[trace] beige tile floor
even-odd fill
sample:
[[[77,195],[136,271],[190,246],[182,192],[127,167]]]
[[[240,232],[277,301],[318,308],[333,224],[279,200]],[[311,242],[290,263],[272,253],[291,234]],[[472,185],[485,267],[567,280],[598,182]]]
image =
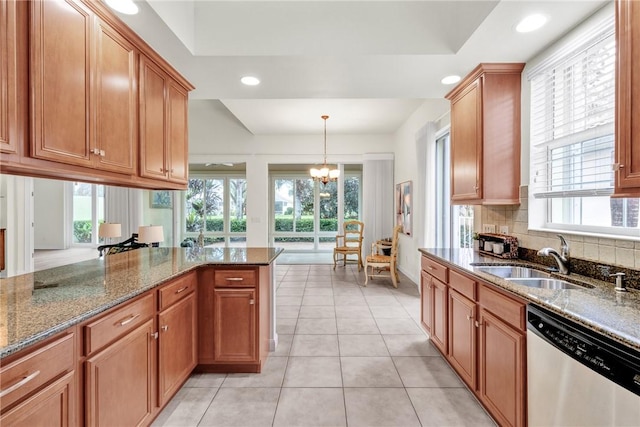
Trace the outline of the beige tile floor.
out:
[[[495,425],[431,344],[419,326],[420,306],[417,286],[403,275],[398,289],[394,289],[388,279],[376,279],[363,288],[364,276],[353,266],[333,268],[328,265],[277,265],[277,331],[279,335],[279,347],[270,355],[261,374],[194,374],[154,422],[155,426],[473,426]]]

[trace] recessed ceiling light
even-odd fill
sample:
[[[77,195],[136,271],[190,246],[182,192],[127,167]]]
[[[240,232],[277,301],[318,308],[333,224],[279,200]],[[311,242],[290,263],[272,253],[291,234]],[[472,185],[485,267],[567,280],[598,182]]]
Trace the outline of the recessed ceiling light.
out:
[[[516,31],[521,33],[525,33],[534,31],[540,28],[547,22],[547,18],[540,14],[533,14],[526,17],[518,23],[516,27]]]
[[[461,79],[461,77],[457,75],[451,75],[444,77],[441,81],[442,84],[448,85],[456,83],[460,81]]]
[[[246,85],[253,86],[258,85],[260,82],[261,81],[257,78],[253,76],[245,76],[241,78],[241,82]]]
[[[132,15],[138,13],[138,8],[132,0],[105,0],[107,5],[118,12],[125,14]]]

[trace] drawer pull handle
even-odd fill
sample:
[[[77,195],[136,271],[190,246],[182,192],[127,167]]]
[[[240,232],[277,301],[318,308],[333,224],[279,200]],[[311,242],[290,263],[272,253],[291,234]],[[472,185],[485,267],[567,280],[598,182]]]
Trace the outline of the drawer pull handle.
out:
[[[242,281],[245,279],[241,277],[230,277],[225,279],[228,281]]]
[[[189,286],[186,286],[176,291],[175,294],[177,294],[181,293],[189,288],[187,287]]]
[[[29,382],[35,378],[40,374],[40,371],[35,371],[13,385],[4,390],[0,390],[0,398],[1,398],[16,390]]]
[[[436,269],[432,266],[428,266],[428,267],[430,270],[434,270]]]
[[[137,318],[140,317],[140,314],[135,314],[137,315],[131,315],[128,319],[124,320],[119,323],[119,326],[124,326],[130,323]]]

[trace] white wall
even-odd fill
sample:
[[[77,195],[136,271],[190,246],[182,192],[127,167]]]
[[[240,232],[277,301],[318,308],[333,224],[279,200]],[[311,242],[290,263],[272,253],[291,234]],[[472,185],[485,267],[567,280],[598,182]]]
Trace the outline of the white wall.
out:
[[[67,220],[66,222],[65,211],[67,207],[67,195],[65,189],[66,181],[35,178],[34,183],[34,249],[65,249],[69,248]]]
[[[424,205],[424,200],[433,197],[434,190],[427,179],[426,185],[419,182],[420,171],[426,169],[430,158],[421,158],[416,147],[416,139],[419,132],[430,122],[436,122],[440,123],[442,118],[449,111],[449,102],[444,99],[439,100],[428,100],[415,112],[409,118],[394,134],[395,174],[395,184],[406,181],[413,180],[413,226],[414,232],[412,236],[400,235],[399,246],[399,269],[416,283],[419,283],[420,261],[420,254],[417,249],[425,244],[425,239],[418,234],[423,233],[428,237],[432,230],[424,230],[423,224],[429,223],[429,212],[425,212]],[[434,141],[430,141],[429,153],[433,153],[433,145]],[[427,177],[433,171],[427,170]],[[436,132],[441,124],[436,124]]]

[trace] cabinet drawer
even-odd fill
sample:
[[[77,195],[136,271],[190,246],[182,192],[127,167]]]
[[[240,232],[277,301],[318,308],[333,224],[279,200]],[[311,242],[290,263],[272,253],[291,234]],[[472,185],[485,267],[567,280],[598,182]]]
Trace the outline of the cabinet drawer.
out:
[[[64,373],[74,370],[74,333],[66,335],[35,351],[4,366],[0,370],[0,396],[3,409],[16,402],[33,391],[39,388]]]
[[[457,291],[461,294],[474,301],[476,300],[476,283],[474,280],[460,274],[452,270],[449,273],[449,286]]]
[[[444,283],[448,283],[448,268],[424,256],[422,256],[421,263],[421,268],[425,271],[431,275],[435,277]]]
[[[128,304],[106,316],[85,326],[85,354],[89,354],[94,352],[119,337],[134,329],[153,316],[154,312],[153,295],[150,293],[145,296],[132,303]]]
[[[505,322],[522,331],[525,331],[526,325],[526,306],[524,303],[517,301],[498,292],[483,284],[479,289],[479,304]]]
[[[256,285],[256,270],[214,270],[214,287],[252,287]]]
[[[170,306],[177,301],[188,295],[195,290],[197,282],[195,272],[191,272],[162,287],[159,292],[159,301],[160,311]]]

